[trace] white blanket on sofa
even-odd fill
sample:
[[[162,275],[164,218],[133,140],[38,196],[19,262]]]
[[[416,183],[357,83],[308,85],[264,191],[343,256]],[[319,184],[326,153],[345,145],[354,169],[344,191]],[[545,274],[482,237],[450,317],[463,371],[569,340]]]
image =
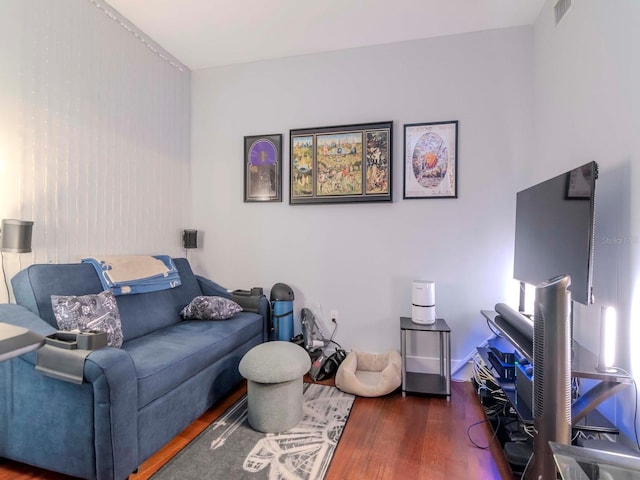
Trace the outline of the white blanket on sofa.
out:
[[[105,289],[113,290],[114,295],[141,293],[177,287],[181,284],[177,269],[169,256],[161,255],[157,256],[109,256],[84,258],[81,262],[92,264],[96,270]]]

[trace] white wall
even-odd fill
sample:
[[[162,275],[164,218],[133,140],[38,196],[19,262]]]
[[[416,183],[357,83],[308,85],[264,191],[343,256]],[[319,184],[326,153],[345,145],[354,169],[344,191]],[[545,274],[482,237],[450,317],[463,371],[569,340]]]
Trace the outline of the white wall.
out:
[[[640,138],[640,51],[640,4],[632,0],[576,2],[558,27],[552,24],[552,0],[548,1],[533,29],[521,28],[447,37],[205,70],[192,74],[119,15],[99,0],[2,0],[0,8],[0,218],[35,219],[33,255],[4,254],[3,261],[8,277],[30,262],[73,262],[85,254],[179,252],[179,231],[186,226],[201,229],[200,248],[192,254],[195,269],[234,289],[288,282],[296,292],[296,308],[321,305],[323,311],[338,310],[340,327],[337,338],[345,347],[380,351],[399,346],[398,316],[409,314],[411,279],[436,279],[438,312],[453,328],[453,361],[462,359],[490,334],[478,310],[512,300],[511,280],[515,191],[593,159],[599,163],[595,272],[596,306],[576,311],[576,335],[588,346],[596,348],[599,304],[616,303],[622,319],[619,364],[639,375],[640,359],[633,341],[640,332]],[[288,206],[288,129],[394,120],[394,203]],[[402,201],[402,124],[456,119],[460,122],[458,199]],[[284,133],[283,203],[243,204],[243,135]],[[607,413],[629,434],[633,431],[633,391],[629,389],[604,406]],[[193,168],[189,179],[190,134]],[[0,301],[7,301],[5,289],[0,287]],[[186,194],[193,183],[191,205]],[[431,355],[414,347],[415,355]]]
[[[584,0],[574,3],[557,27],[553,20],[553,1],[547,2],[534,27],[535,117],[536,139],[535,158],[521,186],[532,184],[592,160],[598,161],[600,172],[596,192],[596,223],[594,273],[594,291],[596,304],[587,308],[578,305],[573,331],[577,339],[594,351],[598,352],[600,306],[611,304],[618,308],[620,325],[619,330],[617,364],[640,377],[640,357],[636,341],[640,333],[640,162],[640,101],[638,91],[640,83],[640,36],[637,29],[640,24],[640,3],[633,0],[606,2],[598,0]],[[629,388],[602,408],[632,438],[635,399],[633,388]]]
[[[190,124],[190,71],[183,67],[109,7],[97,0],[59,0],[55,2],[32,0],[1,0],[0,5],[0,191],[0,218],[16,218],[35,221],[32,254],[3,253],[3,262],[9,278],[22,267],[35,262],[74,262],[86,255],[152,253],[180,254],[180,230],[188,226],[189,199],[183,194],[189,190]],[[0,302],[8,300],[4,281],[0,281]]]
[[[194,227],[203,232],[202,245],[193,256],[193,266],[229,288],[270,287],[277,282],[285,282],[294,288],[296,320],[302,307],[321,305],[326,322],[330,310],[338,310],[340,327],[336,339],[345,347],[376,351],[399,347],[399,316],[410,315],[410,281],[420,278],[436,280],[437,315],[446,318],[452,329],[453,360],[462,359],[491,334],[479,312],[508,299],[512,269],[516,168],[531,161],[533,104],[532,28],[518,28],[402,43],[196,71],[192,73],[192,171]],[[289,129],[375,122],[393,120],[393,204],[288,205]],[[403,123],[459,120],[458,199],[402,200]],[[283,203],[243,203],[243,135],[284,133]]]

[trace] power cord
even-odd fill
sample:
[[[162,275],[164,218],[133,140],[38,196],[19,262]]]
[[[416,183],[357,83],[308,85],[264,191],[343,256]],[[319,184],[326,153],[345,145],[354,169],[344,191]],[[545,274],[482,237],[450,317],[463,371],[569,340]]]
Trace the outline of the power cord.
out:
[[[334,324],[334,328],[331,337],[327,346],[331,344],[332,343],[336,345],[340,350],[344,350],[342,346],[337,342],[333,339],[336,333],[338,326],[336,319],[332,317],[330,321]]]
[[[533,457],[533,453],[532,452],[522,473],[521,478],[524,479],[529,466],[530,466],[530,463]]]
[[[478,421],[474,423],[467,427],[466,433],[469,440],[476,448],[483,449],[485,450],[490,448],[491,444],[496,438],[501,426],[505,427],[517,421],[517,418],[513,418],[508,421],[509,422],[503,423],[500,416],[497,413],[483,420]],[[489,426],[492,428],[493,433],[486,446],[479,445],[478,443],[473,440],[470,433],[472,429],[482,424],[489,422]],[[491,421],[496,419],[496,423],[495,428]]]
[[[467,428],[466,433],[469,440],[473,445],[474,447],[485,450],[490,448],[491,444],[496,437],[501,424],[500,418],[497,414],[493,416],[476,422],[472,424]],[[477,426],[488,422],[493,431],[493,433],[486,446],[480,445],[473,440],[470,433],[471,429]],[[491,419],[497,419],[497,424],[494,429],[491,423]]]
[[[580,395],[581,394],[580,389],[580,379],[577,377],[573,377],[571,383],[571,399],[573,403]]]
[[[482,405],[484,411],[487,418],[476,422],[468,426],[466,432],[468,439],[476,448],[485,449],[489,448],[496,437],[501,426],[501,415],[506,416],[509,403],[497,380],[480,356],[476,353],[472,358],[473,362],[473,379],[478,386],[477,391],[478,395],[485,395],[491,398],[495,403],[491,406]],[[488,422],[493,431],[493,433],[486,446],[481,445],[474,441],[471,435],[471,430],[477,426]],[[491,420],[496,420],[497,424],[495,428]],[[513,419],[510,423],[517,419]]]
[[[490,320],[486,319],[486,322],[489,329],[494,335],[498,337],[502,337],[502,333],[495,329],[489,321]]]
[[[7,293],[7,303],[10,303],[10,292],[4,264],[4,254],[5,253],[0,250],[1,261],[1,265],[3,276],[4,281]]]

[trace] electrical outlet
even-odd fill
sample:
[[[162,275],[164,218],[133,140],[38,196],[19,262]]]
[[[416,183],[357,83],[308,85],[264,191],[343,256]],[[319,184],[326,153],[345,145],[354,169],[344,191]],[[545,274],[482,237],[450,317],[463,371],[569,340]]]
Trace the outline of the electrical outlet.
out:
[[[336,310],[331,310],[330,313],[330,318],[332,322],[337,323],[338,319],[338,311]]]

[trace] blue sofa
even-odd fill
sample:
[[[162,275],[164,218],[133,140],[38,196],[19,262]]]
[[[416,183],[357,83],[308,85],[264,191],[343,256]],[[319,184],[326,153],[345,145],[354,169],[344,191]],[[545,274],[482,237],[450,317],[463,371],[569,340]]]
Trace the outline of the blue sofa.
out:
[[[257,313],[244,311],[225,321],[183,321],[178,314],[194,297],[201,295],[229,296],[228,292],[217,284],[193,273],[187,259],[174,259],[183,285],[172,289],[149,293],[117,297],[124,338],[122,349],[106,347],[91,352],[84,363],[84,382],[76,384],[46,376],[34,370],[36,351],[0,364],[0,457],[87,479],[125,479],[141,464],[231,390],[241,381],[238,365],[243,355],[254,346],[267,340],[269,301],[261,296]],[[86,295],[103,291],[94,267],[88,264],[35,264],[18,273],[11,281],[18,306],[10,304],[0,305],[0,321],[23,326],[44,336],[54,333],[57,326],[50,299],[51,295]]]

